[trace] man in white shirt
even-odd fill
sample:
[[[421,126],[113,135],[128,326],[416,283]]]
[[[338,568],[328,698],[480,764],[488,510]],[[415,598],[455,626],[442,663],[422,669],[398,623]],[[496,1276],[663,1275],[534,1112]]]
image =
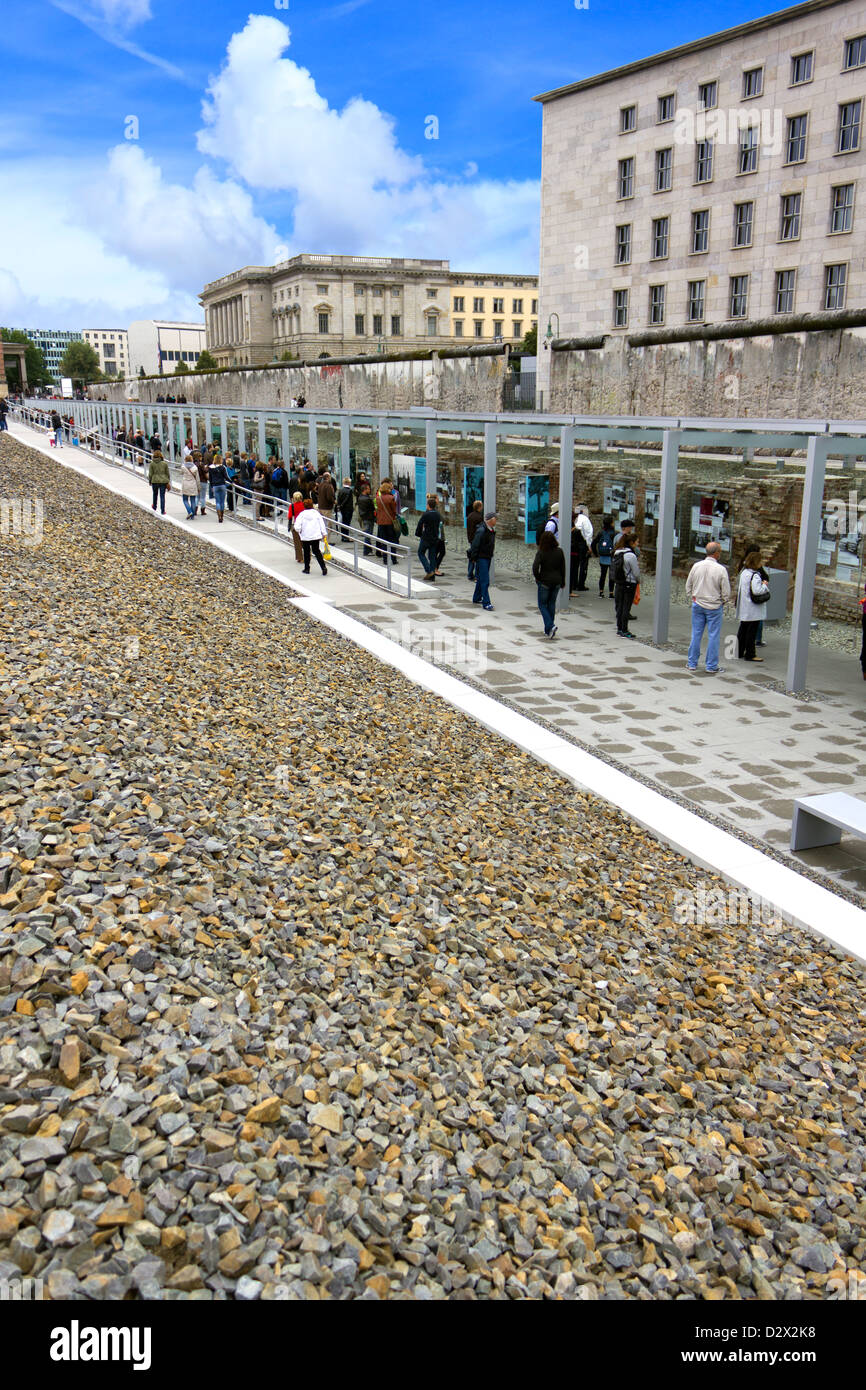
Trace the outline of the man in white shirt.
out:
[[[578,504],[576,509],[572,537],[572,555],[571,592],[580,592],[588,590],[586,582],[590,547],[594,532],[585,504]]]
[[[696,671],[700,660],[701,646],[704,629],[708,631],[706,666],[708,674],[717,674],[719,670],[719,650],[724,602],[730,598],[731,588],[727,572],[718,559],[722,549],[717,541],[709,541],[706,547],[706,559],[693,565],[686,582],[686,594],[692,601],[692,636],[687,658],[689,671]]]

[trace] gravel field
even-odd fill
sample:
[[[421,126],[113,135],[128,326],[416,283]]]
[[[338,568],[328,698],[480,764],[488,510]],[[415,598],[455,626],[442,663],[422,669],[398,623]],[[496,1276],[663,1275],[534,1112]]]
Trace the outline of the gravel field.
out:
[[[287,589],[0,434],[3,496],[44,499],[44,540],[3,536],[0,688],[5,730],[0,783],[0,1276],[40,1275],[51,1299],[790,1299],[838,1297],[866,1258],[863,976],[857,965],[790,926],[676,925],[674,897],[715,883],[631,823],[293,609]]]

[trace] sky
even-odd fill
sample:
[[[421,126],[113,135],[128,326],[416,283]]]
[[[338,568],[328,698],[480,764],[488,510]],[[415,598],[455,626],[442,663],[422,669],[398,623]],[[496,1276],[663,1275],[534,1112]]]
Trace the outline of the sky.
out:
[[[722,4],[579,0],[439,0],[429,5],[397,0],[263,0],[256,6],[222,0],[9,0],[0,32],[3,71],[0,105],[0,323],[17,328],[123,328],[136,318],[202,319],[197,297],[205,283],[248,264],[270,264],[300,252],[448,259],[456,270],[537,272],[542,109],[532,96],[777,9],[765,0],[723,0]]]

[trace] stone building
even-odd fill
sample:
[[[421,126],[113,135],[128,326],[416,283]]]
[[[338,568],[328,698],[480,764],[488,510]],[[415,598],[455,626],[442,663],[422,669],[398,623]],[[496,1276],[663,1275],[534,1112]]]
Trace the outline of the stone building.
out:
[[[107,375],[116,375],[122,378],[126,377],[129,367],[129,344],[127,330],[114,329],[116,330],[83,330],[81,336],[86,343],[93,347],[99,357],[100,370]]]
[[[271,267],[247,267],[206,285],[200,297],[205,315],[208,349],[221,366],[263,365],[288,354],[295,358],[371,354],[451,345],[469,337],[476,342],[519,341],[537,319],[537,276],[451,272],[449,261],[303,254]]]
[[[866,303],[866,213],[860,205],[864,170],[863,121],[866,102],[866,4],[861,0],[812,0],[543,94],[541,256],[541,323],[557,339],[664,334],[685,330],[698,337],[702,326],[729,322],[732,336],[744,324],[861,307]],[[550,353],[541,353],[540,378],[550,363]]]

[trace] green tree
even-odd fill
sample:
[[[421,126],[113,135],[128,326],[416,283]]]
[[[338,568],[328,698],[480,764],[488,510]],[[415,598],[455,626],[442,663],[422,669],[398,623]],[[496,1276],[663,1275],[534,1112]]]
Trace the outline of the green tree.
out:
[[[102,379],[98,354],[90,344],[80,341],[76,341],[69,344],[61,360],[59,368],[59,376],[64,377],[87,384]]]
[[[537,325],[533,325],[526,333],[520,345],[520,350],[530,355],[537,355],[538,335]]]
[[[139,377],[144,378],[146,374],[144,367],[142,363],[139,370]]]
[[[174,375],[184,375],[188,373],[190,369],[190,365],[182,360],[179,360],[176,364],[174,370]]]
[[[0,327],[0,340],[10,343],[26,344],[25,360],[26,372],[29,386],[37,387],[47,384],[52,381],[52,377],[46,365],[43,353],[22,330],[16,330]],[[17,373],[17,361],[12,365],[13,359],[9,359],[12,372]]]
[[[195,371],[208,371],[215,370],[219,367],[217,362],[207,349],[203,349],[195,365]]]

